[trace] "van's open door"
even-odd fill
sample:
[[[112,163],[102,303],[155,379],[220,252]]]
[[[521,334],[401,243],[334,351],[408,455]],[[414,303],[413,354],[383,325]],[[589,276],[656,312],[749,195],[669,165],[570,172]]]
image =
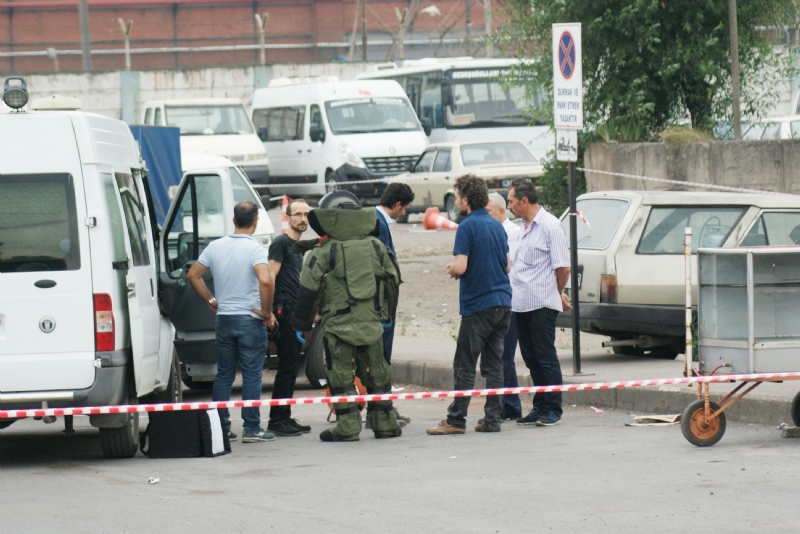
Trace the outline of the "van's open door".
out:
[[[223,197],[221,177],[215,173],[186,175],[180,185],[167,215],[161,236],[161,272],[159,278],[162,309],[172,322],[176,329],[175,347],[183,367],[185,384],[192,386],[191,378],[186,380],[186,370],[193,365],[208,371],[199,373],[206,381],[213,380],[217,356],[215,341],[215,316],[206,303],[195,292],[186,278],[187,273],[205,247],[212,241],[225,235],[223,216]],[[213,280],[209,271],[204,278],[209,289],[214,292]],[[198,375],[189,372],[190,377]]]
[[[151,392],[155,384],[158,370],[161,329],[152,327],[161,323],[157,292],[157,261],[144,190],[142,183],[129,173],[114,173],[111,179],[113,183],[119,210],[127,229],[124,236],[128,264],[120,267],[126,269],[126,280],[130,329],[137,392],[140,396]]]

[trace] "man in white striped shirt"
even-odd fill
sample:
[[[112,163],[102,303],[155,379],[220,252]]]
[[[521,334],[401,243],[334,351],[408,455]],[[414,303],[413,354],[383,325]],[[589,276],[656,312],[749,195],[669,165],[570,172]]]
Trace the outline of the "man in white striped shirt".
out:
[[[563,228],[558,220],[539,205],[537,192],[530,181],[518,179],[513,182],[508,197],[508,208],[523,222],[518,239],[518,245],[515,256],[511,258],[510,280],[512,288],[512,310],[515,316],[522,356],[530,371],[534,386],[559,385],[563,383],[561,370],[555,347],[556,319],[559,312],[571,309],[568,299],[562,292],[569,278],[570,268],[569,245]],[[527,416],[516,419],[519,425],[553,426],[561,422],[562,411],[562,393],[536,393],[533,400],[533,408]]]

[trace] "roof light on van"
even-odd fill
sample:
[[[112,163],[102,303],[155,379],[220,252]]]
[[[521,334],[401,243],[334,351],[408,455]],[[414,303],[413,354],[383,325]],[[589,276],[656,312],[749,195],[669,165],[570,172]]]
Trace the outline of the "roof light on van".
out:
[[[5,80],[2,99],[4,103],[9,107],[13,109],[18,110],[26,105],[28,101],[27,85],[22,77],[9,77]]]

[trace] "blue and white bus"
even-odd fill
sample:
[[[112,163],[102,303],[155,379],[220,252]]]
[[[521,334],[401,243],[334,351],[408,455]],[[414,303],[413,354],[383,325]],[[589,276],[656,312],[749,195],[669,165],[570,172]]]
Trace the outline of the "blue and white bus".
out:
[[[432,58],[406,61],[399,67],[392,63],[378,65],[371,71],[358,75],[357,79],[389,79],[397,81],[404,89],[420,120],[430,120],[432,130],[429,138],[431,143],[480,140],[515,140],[523,143],[537,159],[542,160],[547,153],[554,150],[554,136],[549,126],[531,122],[530,109],[541,107],[544,95],[535,95],[533,99],[527,98],[525,87],[520,84],[504,85],[501,78],[517,60],[509,59],[477,59],[463,57],[459,58]]]

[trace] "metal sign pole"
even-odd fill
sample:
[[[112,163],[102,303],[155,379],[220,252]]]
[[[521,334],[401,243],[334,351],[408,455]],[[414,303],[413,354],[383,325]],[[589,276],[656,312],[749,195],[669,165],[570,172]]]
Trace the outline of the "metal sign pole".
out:
[[[575,162],[568,162],[569,176],[569,213],[570,235],[571,290],[570,294],[572,302],[572,329],[573,363],[573,375],[581,375],[580,346],[579,311],[579,296],[577,230],[576,193]]]

